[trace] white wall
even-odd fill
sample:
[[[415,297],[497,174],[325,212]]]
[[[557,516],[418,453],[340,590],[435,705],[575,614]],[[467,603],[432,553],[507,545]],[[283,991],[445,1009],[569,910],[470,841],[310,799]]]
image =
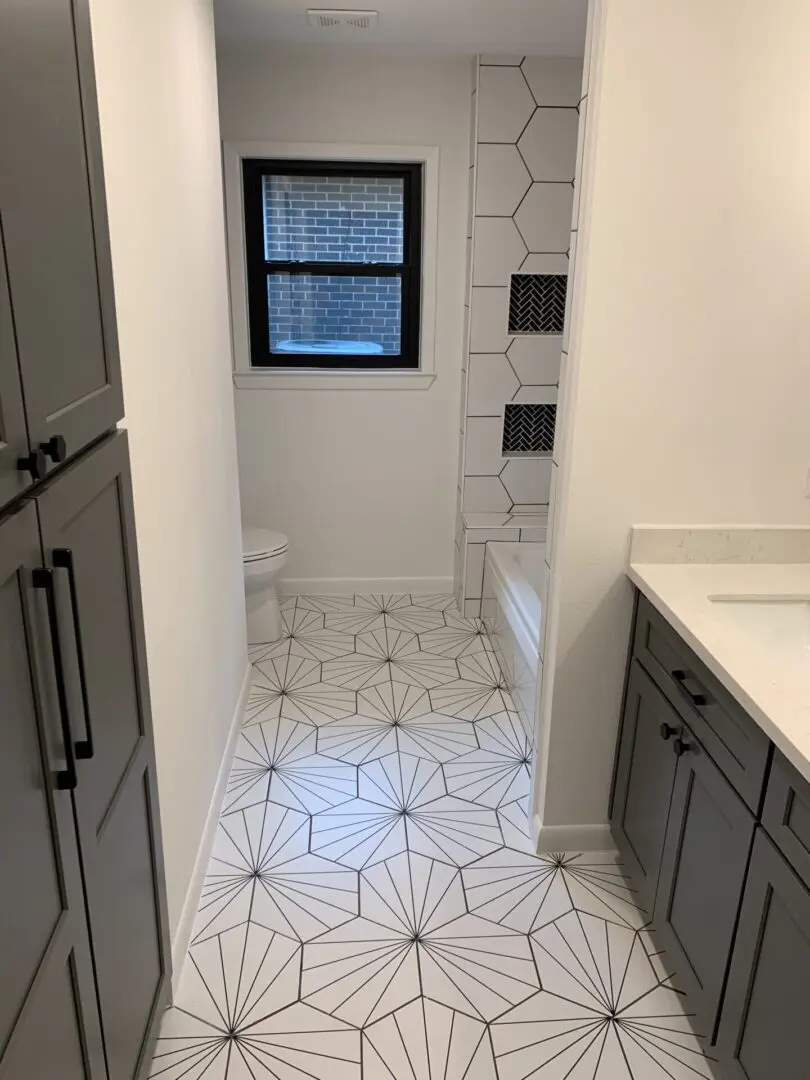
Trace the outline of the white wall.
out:
[[[213,26],[210,0],[93,0],[92,13],[127,424],[129,430],[172,937],[177,930],[235,706],[247,667],[238,490],[232,393]]]
[[[810,80],[806,59],[810,6],[791,0],[707,4],[702,0],[606,0],[589,100],[585,176],[577,258],[570,354],[564,381],[566,442],[558,473],[552,547],[552,585],[540,730],[545,744],[536,810],[545,826],[595,823],[605,819],[629,628],[632,592],[623,575],[630,527],[635,523],[803,523],[810,521],[810,502],[803,496],[810,455]]]
[[[278,529],[291,537],[290,560],[284,576],[294,579],[437,579],[434,587],[451,588],[466,250],[465,243],[471,95],[471,59],[406,57],[379,51],[312,48],[296,51],[222,51],[219,56],[220,116],[224,140],[429,145],[440,146],[439,236],[436,341],[437,378],[429,390],[236,390],[236,406],[243,516],[247,523]]]

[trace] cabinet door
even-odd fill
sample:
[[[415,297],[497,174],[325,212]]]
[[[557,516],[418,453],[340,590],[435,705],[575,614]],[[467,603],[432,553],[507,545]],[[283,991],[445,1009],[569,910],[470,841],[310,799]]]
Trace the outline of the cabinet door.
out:
[[[810,1002],[810,892],[786,863],[763,831],[757,830],[721,1019],[717,1050],[725,1075],[736,1080],[806,1080],[810,1072],[810,1028],[807,1009]]]
[[[633,661],[628,682],[617,763],[612,815],[612,831],[637,889],[639,905],[652,915],[677,763],[672,747],[674,739],[680,736],[683,728],[680,718],[637,661]]]
[[[18,460],[28,455],[28,445],[10,300],[3,239],[2,220],[0,215],[0,507],[19,495],[31,481],[30,476],[18,468]]]
[[[29,433],[32,444],[48,443],[53,436],[64,437],[69,455],[100,436],[123,415],[107,226],[87,0],[2,0],[0,10],[0,195],[12,302]]]
[[[716,1022],[754,830],[754,817],[687,727],[683,737],[672,742],[678,761],[655,909],[655,921],[665,948],[669,951],[676,984],[691,994],[691,1003],[699,1019],[700,1033],[710,1040],[714,1038]]]
[[[0,524],[0,788],[0,964],[0,1078],[11,1080],[57,1077],[66,1080],[104,1080],[105,1072],[70,791],[59,786],[59,773],[65,765],[58,706],[53,699],[57,656],[51,650],[47,615],[33,589],[32,571],[41,564],[36,514],[32,503]]]
[[[72,632],[73,646],[66,659],[76,677],[71,680],[78,781],[74,795],[110,1080],[130,1080],[137,1075],[167,990],[169,957],[153,744],[150,720],[126,433],[121,432],[108,439],[54,479],[37,501],[45,556],[59,580],[59,613]]]

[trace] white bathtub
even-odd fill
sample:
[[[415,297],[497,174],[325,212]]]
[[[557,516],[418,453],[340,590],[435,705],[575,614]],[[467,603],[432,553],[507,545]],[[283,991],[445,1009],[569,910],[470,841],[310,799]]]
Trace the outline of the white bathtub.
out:
[[[533,750],[535,739],[535,719],[539,681],[541,672],[540,643],[543,610],[547,595],[547,568],[545,562],[545,545],[537,543],[510,543],[492,542],[487,544],[484,579],[483,618],[504,676],[514,699],[516,708]]]

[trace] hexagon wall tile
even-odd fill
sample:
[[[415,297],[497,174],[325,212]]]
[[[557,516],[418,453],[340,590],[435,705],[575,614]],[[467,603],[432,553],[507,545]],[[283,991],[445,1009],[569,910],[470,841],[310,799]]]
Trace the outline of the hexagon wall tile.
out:
[[[573,185],[565,183],[535,183],[526,196],[515,216],[515,222],[529,250],[533,252],[566,252],[570,244],[570,226],[573,204]]]
[[[501,412],[504,403],[510,401],[521,385],[505,354],[470,355],[469,362],[467,409],[467,417],[482,416],[491,416]]]
[[[574,180],[579,115],[575,108],[543,108],[535,111],[518,143],[519,149],[535,181],[561,181]]]
[[[562,335],[518,336],[509,347],[507,354],[510,363],[522,385],[552,385],[557,383],[559,377],[562,342]]]
[[[512,340],[508,332],[509,287],[484,287],[472,289],[470,348],[471,353],[488,353],[505,352]]]
[[[526,57],[521,64],[523,73],[536,102],[540,106],[576,106],[582,95],[582,83],[583,63],[581,59],[540,57]]]
[[[545,504],[549,502],[552,458],[527,458],[513,458],[508,461],[501,478],[503,484],[515,504]]]
[[[491,145],[479,145],[478,154],[476,216],[509,216],[513,214],[531,185],[531,178],[515,145]]]
[[[518,271],[527,255],[527,248],[511,218],[479,218],[476,223],[475,244],[473,263],[473,285],[478,286],[508,286],[510,282],[510,275]],[[502,69],[506,71],[515,69]]]
[[[490,416],[488,417],[470,417],[467,424],[465,472],[466,476],[497,476],[503,466],[501,445],[502,445],[503,424],[500,416]]]
[[[463,500],[463,507],[464,511],[507,512],[511,509],[512,500],[498,477],[466,477],[464,481]]]
[[[512,67],[482,67],[480,72],[478,126],[478,141],[485,143],[515,143],[535,110],[535,102],[520,69]]]

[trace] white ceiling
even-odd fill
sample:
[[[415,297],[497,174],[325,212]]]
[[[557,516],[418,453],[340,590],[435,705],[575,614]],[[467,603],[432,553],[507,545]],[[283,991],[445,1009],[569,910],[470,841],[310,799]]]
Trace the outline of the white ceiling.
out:
[[[579,56],[583,54],[587,0],[358,0],[233,0],[215,0],[217,33],[220,40],[282,44],[363,44],[403,47],[422,51],[473,54],[478,52],[529,55]],[[307,7],[374,9],[380,12],[379,24],[375,29],[364,31],[349,29],[323,30],[310,27],[307,22]]]

